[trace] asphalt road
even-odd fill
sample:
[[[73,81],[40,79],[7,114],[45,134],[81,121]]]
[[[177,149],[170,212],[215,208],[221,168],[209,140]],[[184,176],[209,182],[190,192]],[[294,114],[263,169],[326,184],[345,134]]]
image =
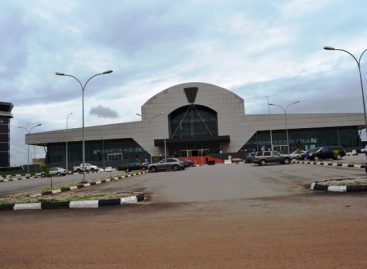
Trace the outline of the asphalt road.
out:
[[[132,178],[79,190],[81,192],[106,192],[143,191],[155,202],[201,202],[217,200],[228,200],[286,195],[299,193],[310,192],[305,186],[317,180],[366,176],[364,169],[315,166],[297,164],[260,166],[251,164],[222,164],[213,166],[192,167],[178,172],[171,171],[147,174]]]
[[[51,186],[51,178],[35,178],[33,179],[25,179],[16,181],[4,182],[0,182],[0,196],[12,193],[23,192],[35,192],[47,188]],[[74,174],[58,177],[52,177],[52,181],[53,187],[69,185],[70,184],[76,184],[82,181],[82,174]],[[111,172],[103,172],[86,174],[86,181],[94,181],[112,176],[124,174],[126,172],[120,171],[115,171]]]

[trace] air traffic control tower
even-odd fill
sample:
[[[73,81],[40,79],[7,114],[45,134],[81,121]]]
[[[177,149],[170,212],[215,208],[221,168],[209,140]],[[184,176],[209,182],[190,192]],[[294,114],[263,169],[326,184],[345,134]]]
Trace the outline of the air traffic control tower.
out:
[[[0,167],[9,167],[10,165],[10,120],[13,116],[11,113],[13,107],[13,103],[4,102],[0,102]]]

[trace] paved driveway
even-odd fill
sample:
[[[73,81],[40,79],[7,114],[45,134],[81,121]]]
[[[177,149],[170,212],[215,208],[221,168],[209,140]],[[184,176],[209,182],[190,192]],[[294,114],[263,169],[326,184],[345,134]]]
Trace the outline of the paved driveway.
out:
[[[223,164],[212,166],[193,167],[182,171],[173,172],[173,171],[146,174],[140,176],[89,188],[79,190],[82,192],[88,192],[92,191],[101,192],[109,192],[142,191],[149,195],[153,202],[195,202],[221,200],[233,200],[237,199],[267,197],[310,192],[305,186],[310,184],[316,180],[334,178],[345,178],[365,175],[365,169],[329,167],[323,167],[297,164],[283,165],[273,165],[261,166],[250,164]]]

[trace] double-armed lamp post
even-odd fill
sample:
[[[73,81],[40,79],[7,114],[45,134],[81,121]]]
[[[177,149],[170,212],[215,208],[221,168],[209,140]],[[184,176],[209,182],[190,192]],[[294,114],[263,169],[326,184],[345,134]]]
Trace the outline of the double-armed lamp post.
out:
[[[288,155],[290,153],[289,148],[289,137],[288,133],[287,116],[287,111],[290,106],[296,104],[300,102],[299,100],[294,102],[293,102],[289,104],[284,108],[283,106],[276,104],[269,103],[269,106],[275,106],[279,107],[283,110],[285,118],[286,137],[287,143],[287,151]]]
[[[68,123],[69,115],[70,117],[73,113],[72,112],[67,114],[66,123],[65,138],[66,150],[65,163],[66,161],[65,168],[68,173]]]
[[[84,84],[84,86],[78,78],[72,75],[58,72],[54,73],[59,76],[66,76],[74,78],[79,84],[81,86],[82,92],[82,156],[83,174],[83,178],[82,182],[84,183],[86,182],[85,175],[85,144],[84,117],[84,95],[85,89],[89,81],[93,78],[97,76],[102,75],[109,74],[113,72],[112,70],[109,70],[104,72],[96,74],[90,77]]]
[[[332,47],[328,46],[325,46],[324,49],[327,50],[331,50],[340,51],[344,52],[348,54],[354,59],[357,64],[359,73],[360,82],[362,94],[363,109],[364,113],[365,128],[366,136],[367,134],[367,123],[366,108],[364,95],[363,82],[361,71],[361,61],[362,57],[367,50],[366,48],[361,54],[359,58],[357,59],[353,54],[346,50]]]
[[[33,129],[42,125],[43,124],[38,124],[32,127],[28,130],[26,127],[19,126],[17,127],[25,130],[27,131],[25,132],[29,135]],[[29,151],[30,151],[29,145],[28,143],[27,152],[27,172],[29,175],[29,168],[30,164],[29,160],[30,156],[29,157],[30,153]]]
[[[270,129],[270,149],[273,150],[273,146],[272,131],[270,127]],[[270,117],[271,112],[270,111],[270,107],[269,96],[265,96],[267,99],[268,109],[268,113]]]

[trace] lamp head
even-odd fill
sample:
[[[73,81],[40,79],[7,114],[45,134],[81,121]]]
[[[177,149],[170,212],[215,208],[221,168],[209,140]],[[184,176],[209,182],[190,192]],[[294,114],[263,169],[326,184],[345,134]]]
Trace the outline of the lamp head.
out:
[[[57,72],[54,74],[61,76],[65,76],[65,73]]]
[[[103,74],[108,74],[113,72],[113,70],[108,70],[102,73]]]
[[[325,45],[324,50],[335,50],[335,48],[334,47],[326,46]]]

